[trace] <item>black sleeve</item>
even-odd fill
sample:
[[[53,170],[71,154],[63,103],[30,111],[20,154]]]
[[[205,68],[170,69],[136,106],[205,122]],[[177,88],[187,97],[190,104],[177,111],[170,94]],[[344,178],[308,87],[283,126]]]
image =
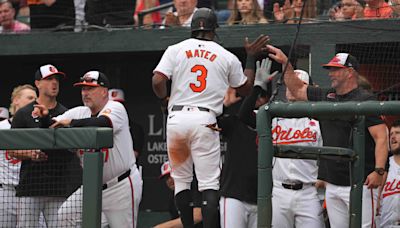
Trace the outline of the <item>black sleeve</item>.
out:
[[[83,119],[73,119],[71,122],[71,127],[86,127],[90,126],[99,127],[108,127],[112,128],[112,123],[111,123],[110,119],[105,116],[102,115],[98,117],[85,118]]]
[[[40,119],[39,124],[40,122],[40,128],[49,128],[50,125],[54,122],[50,117],[48,114],[47,116],[45,116],[41,118]]]
[[[21,110],[20,110],[16,112],[12,120],[11,124],[11,128],[22,128],[27,127],[25,123],[25,112],[24,112]]]
[[[253,128],[256,128],[256,116],[253,111],[258,97],[261,93],[262,92],[262,88],[258,86],[254,86],[251,93],[248,97],[246,97],[241,106],[239,112],[239,120],[240,120],[247,125]]]
[[[223,136],[227,136],[232,132],[231,128],[232,130],[234,123],[234,115],[232,114],[224,114],[220,116],[219,116],[217,120],[218,126],[219,127],[222,129],[221,132],[221,133]]]

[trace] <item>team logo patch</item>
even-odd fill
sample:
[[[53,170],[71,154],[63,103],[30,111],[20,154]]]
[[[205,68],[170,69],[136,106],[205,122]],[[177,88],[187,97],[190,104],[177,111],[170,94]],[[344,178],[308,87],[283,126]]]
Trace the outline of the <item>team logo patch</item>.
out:
[[[326,97],[329,99],[335,99],[336,98],[336,94],[334,93],[329,93],[329,95],[328,93]]]
[[[316,123],[314,121],[310,121],[309,124],[311,126],[316,126]]]
[[[108,108],[106,109],[101,113],[104,114],[110,114],[111,113],[111,109]]]
[[[333,58],[330,62],[333,63],[340,63],[341,60],[336,56],[334,57]]]
[[[116,91],[112,91],[111,96],[114,98],[118,96],[118,92]]]
[[[55,67],[51,66],[49,66],[49,71],[53,73],[56,73],[57,71],[57,69]]]

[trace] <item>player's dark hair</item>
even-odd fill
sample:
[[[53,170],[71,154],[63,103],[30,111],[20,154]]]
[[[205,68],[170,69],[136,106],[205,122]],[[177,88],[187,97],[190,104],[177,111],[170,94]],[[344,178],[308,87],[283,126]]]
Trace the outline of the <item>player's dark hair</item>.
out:
[[[395,120],[392,124],[392,127],[400,127],[400,119]]]

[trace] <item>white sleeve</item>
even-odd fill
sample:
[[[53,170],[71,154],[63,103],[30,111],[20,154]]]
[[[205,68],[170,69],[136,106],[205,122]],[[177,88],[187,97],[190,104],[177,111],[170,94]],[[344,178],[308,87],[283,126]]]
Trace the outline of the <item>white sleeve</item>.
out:
[[[233,55],[232,56],[232,61],[230,65],[229,73],[228,77],[229,85],[234,88],[237,88],[245,84],[247,80],[247,76],[244,75],[243,70],[241,63],[237,57]]]
[[[114,133],[118,131],[125,125],[129,124],[129,121],[127,113],[123,105],[118,102],[109,102],[99,114],[99,116],[103,115],[110,119]]]
[[[164,53],[159,63],[155,69],[154,68],[153,73],[155,72],[159,72],[163,74],[169,78],[167,79],[171,79],[173,72],[174,68],[176,65],[175,61],[176,57],[176,54],[173,48],[172,47],[168,47],[166,51]]]
[[[91,117],[91,112],[89,108],[85,106],[79,106],[68,110],[62,114],[56,117],[51,118],[56,121],[58,121],[68,119],[80,119],[87,118]]]

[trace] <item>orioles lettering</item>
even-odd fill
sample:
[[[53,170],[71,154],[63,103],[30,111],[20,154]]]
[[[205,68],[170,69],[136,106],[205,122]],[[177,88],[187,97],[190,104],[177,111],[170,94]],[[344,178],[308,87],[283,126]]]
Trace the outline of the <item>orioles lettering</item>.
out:
[[[312,130],[308,127],[302,130],[293,130],[293,128],[289,128],[288,130],[282,130],[282,127],[278,125],[273,129],[271,133],[272,133],[273,142],[276,143],[283,144],[287,144],[303,142],[316,142],[317,138],[316,132]]]
[[[391,181],[386,182],[386,183],[384,187],[384,191],[383,198],[385,198],[387,196],[395,194],[400,194],[400,180],[393,179],[392,183]]]
[[[195,57],[199,58],[203,58],[208,60],[212,62],[217,58],[217,55],[210,52],[210,51],[196,49],[194,50],[189,50],[185,51],[187,59]]]

